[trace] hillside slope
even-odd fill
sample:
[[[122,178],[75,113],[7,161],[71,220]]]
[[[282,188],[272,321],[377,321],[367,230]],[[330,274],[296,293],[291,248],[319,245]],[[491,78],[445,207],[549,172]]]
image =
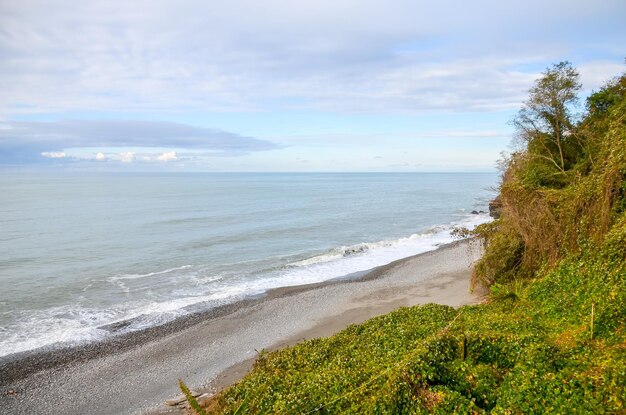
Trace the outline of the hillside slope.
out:
[[[486,253],[475,269],[475,281],[492,287],[488,303],[456,309],[436,304],[402,309],[347,328],[331,338],[310,340],[289,348],[260,355],[251,373],[204,405],[206,413],[371,413],[406,414],[495,413],[626,413],[626,76],[618,77],[588,99],[586,114],[577,120],[568,113],[569,96],[559,95],[559,87],[576,91],[577,73],[566,63],[549,68],[531,92],[531,96],[520,115],[541,117],[528,124],[518,117],[525,145],[507,161],[500,190],[503,212],[499,219],[478,229],[477,234],[486,241]],[[535,103],[540,112],[532,114]]]

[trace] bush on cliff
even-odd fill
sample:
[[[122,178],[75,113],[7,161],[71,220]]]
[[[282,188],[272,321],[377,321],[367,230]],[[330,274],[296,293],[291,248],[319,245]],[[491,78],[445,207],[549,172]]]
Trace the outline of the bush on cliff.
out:
[[[476,266],[475,279],[489,285],[495,282],[505,283],[517,278],[533,276],[542,266],[553,266],[568,255],[580,253],[588,243],[600,243],[626,209],[626,75],[622,75],[588,98],[586,116],[566,133],[560,133],[566,162],[561,166],[557,151],[536,141],[558,142],[556,138],[545,139],[558,134],[549,129],[531,134],[526,148],[513,154],[507,162],[500,187],[501,215],[498,220],[476,230],[486,240],[486,253]],[[553,78],[553,72],[565,70],[562,63],[546,72],[545,77]],[[576,73],[567,65],[569,77],[575,77]],[[544,77],[536,83],[545,86]],[[525,129],[519,134],[529,135]]]

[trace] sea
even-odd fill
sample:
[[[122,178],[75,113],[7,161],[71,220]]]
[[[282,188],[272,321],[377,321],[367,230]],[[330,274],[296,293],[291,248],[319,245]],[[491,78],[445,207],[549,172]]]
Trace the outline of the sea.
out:
[[[0,172],[0,357],[28,351],[53,349],[100,341],[110,336],[157,326],[187,315],[260,295],[273,288],[299,285],[346,278],[402,258],[429,251],[454,240],[451,231],[456,227],[472,228],[491,219],[485,214],[471,211],[486,211],[499,177],[494,173],[109,173],[24,173]]]

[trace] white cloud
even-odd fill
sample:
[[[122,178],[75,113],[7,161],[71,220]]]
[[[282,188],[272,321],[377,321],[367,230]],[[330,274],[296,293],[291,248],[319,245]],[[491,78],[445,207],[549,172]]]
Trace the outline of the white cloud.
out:
[[[126,163],[131,163],[135,161],[136,156],[134,152],[129,152],[131,151],[127,152],[122,152],[119,154],[120,158],[120,161]]]
[[[187,111],[260,110],[268,103],[291,106],[346,112],[414,112],[436,110],[488,111],[511,108],[530,85],[535,75],[550,63],[569,57],[576,64],[607,60],[593,56],[611,56],[613,64],[621,62],[626,35],[623,23],[626,7],[623,0],[570,0],[510,2],[487,0],[479,4],[449,0],[430,2],[408,0],[334,1],[297,2],[274,0],[262,2],[236,1],[154,1],[115,3],[59,0],[54,7],[43,1],[0,2],[0,48],[3,58],[0,64],[0,113],[9,114],[75,111]],[[519,72],[516,67],[530,63],[541,67]]]
[[[174,151],[168,151],[170,152],[165,152],[158,156],[157,159],[160,161],[164,161],[166,162],[171,161],[178,160],[178,157],[176,152]]]
[[[188,165],[210,159],[223,169],[247,169],[280,168],[281,155],[288,151],[276,141],[297,147],[301,142],[329,149],[350,149],[343,161],[358,157],[356,149],[384,144],[381,150],[404,138],[436,144],[436,139],[460,138],[473,142],[499,137],[503,115],[519,107],[539,73],[552,63],[566,59],[579,66],[586,91],[599,87],[608,77],[623,71],[623,46],[626,42],[625,0],[535,0],[517,1],[485,0],[480,2],[393,0],[319,0],[315,2],[227,0],[162,0],[122,2],[54,0],[0,1],[0,120],[0,163],[54,163],[51,154],[68,153],[62,164],[100,160],[99,151],[108,159],[107,168],[121,162],[135,162],[133,168],[178,169],[182,163],[141,163],[182,159]],[[179,120],[241,131],[247,135],[177,123],[131,120]],[[362,156],[368,159],[380,154],[386,163],[414,163],[380,151]],[[369,136],[362,136],[361,114],[366,114],[375,131]],[[311,169],[333,169],[339,163],[332,160],[326,165],[311,163]],[[434,125],[443,115],[456,123]],[[318,160],[305,153],[300,160]],[[16,121],[42,119],[48,122]],[[355,163],[344,168],[361,168]]]
[[[89,153],[82,153],[81,158],[93,158],[93,153],[105,152],[109,149],[116,148],[110,152],[117,152],[124,149],[141,153],[150,148],[160,151],[167,149],[180,148],[211,151],[223,156],[238,156],[252,152],[269,150],[279,148],[277,143],[215,129],[198,127],[179,123],[124,120],[99,120],[95,121],[77,120],[43,122],[25,121],[0,123],[0,165],[5,161],[12,163],[18,162],[17,155],[25,161],[32,162],[34,154],[38,160],[43,152],[48,155],[68,151],[73,154],[73,150],[83,148],[94,149]],[[11,151],[12,156],[3,156],[2,148],[15,149]]]
[[[98,152],[95,157],[96,160],[99,161],[103,161],[107,160],[107,158],[104,153],[100,152]]]
[[[42,152],[41,154],[43,157],[55,159],[65,158],[66,156],[67,155],[63,152]]]
[[[620,63],[605,61],[597,61],[583,64],[578,67],[581,77],[581,81],[585,89],[597,89],[602,86],[608,81],[614,77],[624,72],[626,68],[624,64]]]

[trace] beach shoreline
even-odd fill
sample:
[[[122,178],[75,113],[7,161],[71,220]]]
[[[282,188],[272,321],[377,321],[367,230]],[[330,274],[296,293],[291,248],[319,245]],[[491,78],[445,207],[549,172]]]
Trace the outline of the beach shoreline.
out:
[[[312,284],[272,289],[260,298],[249,299],[185,317],[161,326],[126,334],[95,344],[40,353],[14,355],[11,359],[0,359],[1,406],[13,413],[52,413],[37,411],[43,403],[52,412],[81,413],[88,407],[91,413],[143,413],[147,410],[168,412],[161,403],[177,394],[176,379],[183,378],[190,386],[206,391],[215,391],[233,382],[249,369],[259,349],[271,350],[293,344],[305,339],[331,335],[348,326],[401,307],[432,302],[458,306],[478,301],[480,296],[469,292],[470,267],[481,254],[480,243],[466,240],[444,245],[436,250],[398,260],[352,278],[343,278]],[[89,393],[91,389],[99,390],[98,394]]]

